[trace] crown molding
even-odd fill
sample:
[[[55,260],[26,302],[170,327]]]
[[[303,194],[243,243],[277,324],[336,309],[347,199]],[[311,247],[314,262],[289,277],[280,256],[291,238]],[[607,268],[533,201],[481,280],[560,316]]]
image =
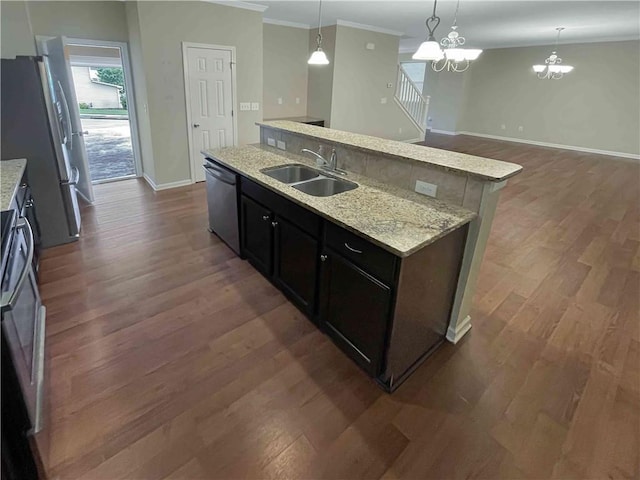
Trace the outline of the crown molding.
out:
[[[348,27],[380,33],[402,37],[404,33],[398,31],[387,29],[380,27],[370,25],[357,23],[338,19],[336,22],[337,25]]]
[[[307,24],[287,21],[274,19],[270,18],[263,18],[263,23],[281,26],[304,29],[311,29],[311,25]]]
[[[262,13],[268,9],[268,6],[250,3],[237,0],[201,0],[207,3],[211,3],[226,6],[243,9]]]

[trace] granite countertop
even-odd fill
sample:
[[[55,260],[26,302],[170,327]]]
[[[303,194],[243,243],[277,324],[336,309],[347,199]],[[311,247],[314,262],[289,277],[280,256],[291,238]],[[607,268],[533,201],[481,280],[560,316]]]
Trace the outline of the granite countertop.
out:
[[[517,174],[522,170],[522,166],[512,163],[423,146],[327,128],[281,120],[257,122],[257,125],[292,133],[316,139],[329,141],[351,147],[368,152],[389,155],[413,162],[424,163],[447,170],[459,172],[485,180],[499,182]]]
[[[25,170],[27,161],[26,159],[17,159],[13,160],[0,161],[0,211],[10,210],[12,202]]]
[[[408,256],[474,219],[476,214],[468,210],[351,173],[344,178],[360,185],[356,189],[327,197],[317,197],[306,194],[260,172],[265,168],[294,163],[299,163],[316,167],[308,158],[263,145],[249,145],[202,151],[204,155],[215,159],[222,164],[296,203],[376,244],[400,257]]]

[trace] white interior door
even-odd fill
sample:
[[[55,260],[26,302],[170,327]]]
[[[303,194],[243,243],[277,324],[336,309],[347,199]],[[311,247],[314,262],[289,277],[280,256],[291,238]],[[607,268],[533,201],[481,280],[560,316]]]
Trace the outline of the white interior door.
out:
[[[202,168],[203,158],[201,152],[204,149],[234,146],[233,98],[232,69],[231,71],[232,54],[231,50],[199,47],[186,47],[185,75],[187,84],[187,99],[189,103],[188,116],[188,127],[190,131],[190,150],[192,177],[196,181],[205,181],[205,176]]]
[[[69,137],[63,146],[66,150],[72,168],[78,172],[76,190],[88,201],[93,203],[94,197],[87,155],[84,141],[79,109],[72,76],[68,53],[66,47],[67,43],[65,37],[57,37],[43,42],[44,52],[46,56],[48,71],[50,76],[49,81],[53,101],[62,109],[65,120],[70,126],[69,131]]]

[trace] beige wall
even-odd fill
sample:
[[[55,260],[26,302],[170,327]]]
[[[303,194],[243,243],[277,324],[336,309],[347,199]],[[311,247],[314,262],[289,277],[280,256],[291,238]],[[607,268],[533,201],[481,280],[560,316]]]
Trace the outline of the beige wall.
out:
[[[331,114],[331,128],[398,140],[416,139],[420,136],[419,132],[396,103],[394,97],[397,75],[399,37],[392,35],[338,25],[336,35]],[[374,43],[375,49],[370,51],[365,48],[367,43]],[[381,103],[381,98],[386,98],[386,104]],[[388,82],[393,86],[387,87]]]
[[[307,115],[308,53],[308,29],[268,24],[263,24],[263,114],[265,119],[301,116]],[[278,104],[278,98],[282,98],[282,104]],[[300,103],[295,103],[298,98]]]
[[[36,51],[35,44],[31,29],[27,7],[25,2],[20,1],[10,2],[2,1],[0,4],[1,34],[0,43],[0,54],[2,58],[13,58],[18,55],[35,55]]]
[[[160,185],[188,180],[191,176],[188,144],[182,53],[182,41],[236,47],[237,102],[259,102],[262,106],[262,37],[262,15],[258,12],[201,2],[158,2],[144,1],[137,4],[140,38],[140,54],[146,79],[146,88],[154,164],[155,182]],[[236,108],[239,144],[259,142],[259,131],[254,122],[262,120],[262,111],[240,111]]]
[[[140,32],[137,2],[128,1],[126,5],[127,31],[128,29],[130,58],[133,80],[133,88],[135,101],[138,132],[140,143],[140,150],[143,175],[156,184],[155,167],[152,144],[151,126],[148,111],[148,104],[146,84],[146,77],[142,57],[141,37]]]
[[[70,37],[127,42],[128,38],[125,8],[125,3],[120,1],[27,1],[34,36],[35,35],[57,36],[62,35]]]
[[[573,65],[575,70],[560,80],[539,80],[532,70],[532,65],[543,62],[552,50],[550,46],[486,50],[469,70],[468,89],[460,130],[549,143],[633,154],[639,154],[640,108],[640,41],[560,45],[559,54],[567,64]],[[523,127],[522,133],[517,129]]]
[[[425,76],[423,94],[429,96],[430,100],[428,116],[428,126],[432,129],[450,132],[455,132],[461,129],[461,120],[465,106],[465,102],[468,85],[468,71],[460,73],[452,72],[442,72],[438,73],[433,70],[431,66],[431,62],[428,62],[425,72]]]
[[[307,112],[309,116],[324,119],[326,128],[331,126],[331,105],[335,59],[336,25],[322,28],[322,37],[323,35],[322,47],[329,60],[329,65],[308,65],[308,105]],[[317,38],[317,29],[311,29],[308,34],[309,42],[307,56],[317,48],[316,36]]]

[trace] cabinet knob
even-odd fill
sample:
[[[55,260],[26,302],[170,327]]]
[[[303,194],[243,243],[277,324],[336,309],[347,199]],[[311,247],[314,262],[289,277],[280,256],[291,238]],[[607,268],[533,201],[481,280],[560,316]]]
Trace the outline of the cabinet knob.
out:
[[[266,221],[270,220],[270,216],[268,215],[263,215],[262,218],[265,222]]]
[[[276,221],[274,221],[271,223],[274,228],[278,225],[278,222]]]
[[[320,256],[320,260],[323,262],[325,262],[327,259],[328,258],[327,255],[323,254]]]

